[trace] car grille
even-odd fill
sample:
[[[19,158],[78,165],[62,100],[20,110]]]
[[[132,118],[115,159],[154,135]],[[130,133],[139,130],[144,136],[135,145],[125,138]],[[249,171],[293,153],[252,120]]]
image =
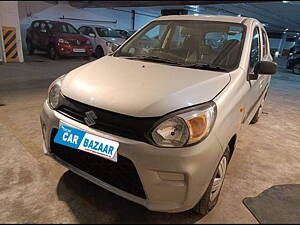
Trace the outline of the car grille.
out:
[[[87,115],[85,113],[92,110],[96,115],[98,119],[95,119],[95,124],[90,127],[112,134],[122,137],[124,137],[152,144],[152,142],[148,134],[153,126],[161,117],[148,117],[146,118],[129,116],[113,112],[102,109],[87,105],[71,99],[61,95],[61,106],[56,110],[66,116],[71,118],[81,123],[86,124],[84,119]]]
[[[134,165],[130,160],[125,157],[118,154],[118,161],[114,162],[86,152],[80,150],[72,149],[72,148],[55,143],[54,140],[56,134],[58,130],[53,128],[51,135],[51,153],[52,153],[59,158],[64,161],[81,170],[102,181],[129,193],[144,199],[147,199],[141,182],[138,174]]]
[[[84,46],[86,44],[86,40],[83,41],[79,40],[68,40],[69,44],[72,46]]]

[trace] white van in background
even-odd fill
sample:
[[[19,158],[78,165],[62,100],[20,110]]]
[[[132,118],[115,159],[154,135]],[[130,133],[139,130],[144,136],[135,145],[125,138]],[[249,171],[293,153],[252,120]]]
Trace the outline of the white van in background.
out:
[[[80,33],[86,37],[90,40],[93,47],[93,51],[95,54],[96,58],[100,58],[104,56],[113,52],[113,46],[117,47],[122,44],[125,40],[118,32],[113,29],[108,27],[91,25],[86,25],[88,26],[81,26],[79,29]]]

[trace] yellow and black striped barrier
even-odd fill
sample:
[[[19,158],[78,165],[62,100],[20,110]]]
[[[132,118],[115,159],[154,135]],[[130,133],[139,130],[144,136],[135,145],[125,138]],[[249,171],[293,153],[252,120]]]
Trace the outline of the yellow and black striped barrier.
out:
[[[9,62],[18,62],[19,60],[18,56],[17,43],[16,32],[16,28],[14,27],[7,27],[3,26],[2,29],[3,38],[5,51],[6,61]]]

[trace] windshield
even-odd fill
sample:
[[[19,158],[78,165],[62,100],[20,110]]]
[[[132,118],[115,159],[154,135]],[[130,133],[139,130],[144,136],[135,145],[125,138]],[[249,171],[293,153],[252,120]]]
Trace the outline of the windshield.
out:
[[[64,23],[62,23],[60,27],[60,31],[63,33],[74,34],[79,34],[79,31],[74,27],[70,24]]]
[[[175,20],[171,21],[155,21],[151,23],[138,33],[128,42],[115,52],[114,56],[119,57],[124,57],[140,59],[162,59],[167,63],[173,62],[174,65],[179,64],[182,66],[186,65],[191,67],[191,65],[205,65],[205,68],[222,68],[223,70],[230,71],[237,67],[239,63],[243,45],[245,30],[244,25],[232,23],[192,20],[188,21]]]
[[[101,28],[97,27],[95,28],[97,32],[100,37],[112,37],[119,38],[121,37],[119,33],[119,32],[116,31],[111,28]]]

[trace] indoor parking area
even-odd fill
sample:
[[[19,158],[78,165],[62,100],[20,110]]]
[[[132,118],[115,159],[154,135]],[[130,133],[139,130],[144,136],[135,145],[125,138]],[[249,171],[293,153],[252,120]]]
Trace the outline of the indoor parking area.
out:
[[[211,223],[300,223],[300,1],[169,1],[0,1],[0,222],[5,223]]]

